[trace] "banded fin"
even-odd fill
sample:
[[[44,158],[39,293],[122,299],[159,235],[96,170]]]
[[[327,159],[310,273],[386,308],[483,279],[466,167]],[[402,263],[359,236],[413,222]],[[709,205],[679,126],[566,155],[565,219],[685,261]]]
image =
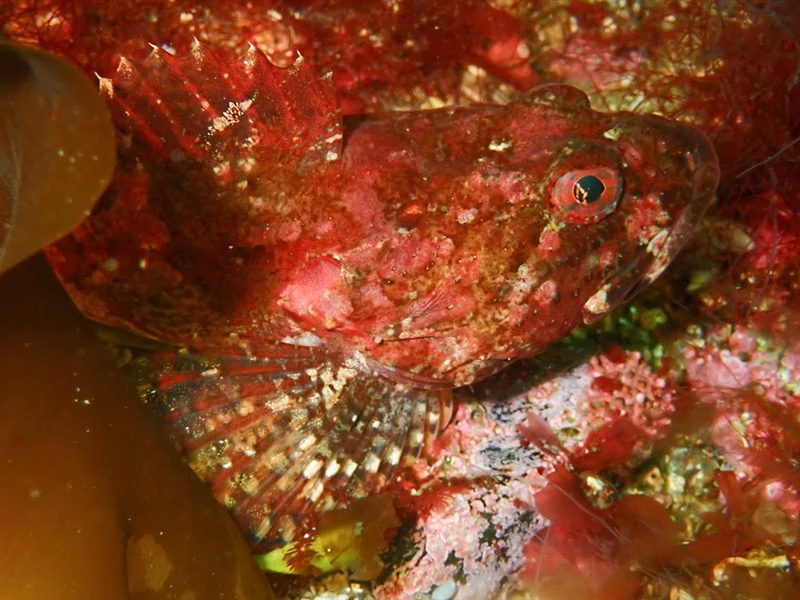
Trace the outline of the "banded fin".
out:
[[[297,533],[309,527],[319,513],[346,507],[349,500],[380,492],[391,479],[398,466],[418,456],[450,418],[452,397],[449,389],[423,389],[387,379],[361,355],[343,357],[313,348],[276,346],[269,357],[250,358],[237,356],[210,357],[183,353],[157,354],[136,365],[145,401],[165,416],[196,474],[210,484],[217,499],[229,508],[242,529],[250,533],[253,545],[265,550],[293,541]]]
[[[199,42],[195,41],[190,51],[177,57],[157,47],[141,62],[122,58],[114,75],[110,79],[100,78],[100,90],[110,104],[115,122],[162,159],[177,161],[187,158],[203,162],[219,162],[216,174],[239,181],[253,169],[253,159],[267,164],[259,164],[260,171],[278,165],[295,168],[301,163],[333,160],[341,154],[342,126],[338,100],[330,76],[320,76],[300,55],[289,68],[278,67],[253,45],[249,46],[241,60],[227,64]]]

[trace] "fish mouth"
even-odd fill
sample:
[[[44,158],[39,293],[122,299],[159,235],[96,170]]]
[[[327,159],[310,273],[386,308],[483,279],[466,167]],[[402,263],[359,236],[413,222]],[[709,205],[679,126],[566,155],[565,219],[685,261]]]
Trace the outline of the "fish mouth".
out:
[[[679,139],[686,146],[685,157],[692,172],[692,190],[690,200],[679,213],[671,227],[658,231],[630,262],[607,278],[595,293],[585,303],[582,310],[583,323],[587,325],[594,323],[616,307],[630,300],[662,274],[695,231],[701,219],[713,200],[720,176],[718,158],[711,142],[703,133],[692,127],[651,116],[637,118],[650,120],[653,126]]]

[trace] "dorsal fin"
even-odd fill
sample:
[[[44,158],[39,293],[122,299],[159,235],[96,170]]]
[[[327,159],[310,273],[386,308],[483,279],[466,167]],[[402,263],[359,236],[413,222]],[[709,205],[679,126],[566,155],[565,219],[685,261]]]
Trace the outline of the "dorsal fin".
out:
[[[273,168],[277,165],[295,168],[302,163],[336,160],[341,152],[342,128],[337,96],[329,75],[319,75],[300,55],[288,69],[275,66],[256,46],[250,45],[240,60],[228,64],[199,42],[195,41],[190,52],[176,57],[156,46],[142,62],[121,58],[115,75],[108,79],[101,78],[100,90],[110,103],[117,124],[128,130],[162,159],[179,160],[186,157],[200,161],[214,161],[220,164],[217,174],[234,176],[237,169],[246,174],[252,167],[252,159],[265,162],[258,169]]]
[[[193,470],[210,485],[219,501],[228,507],[258,549],[267,549],[293,540],[298,531],[306,529],[318,513],[348,506],[349,500],[377,493],[387,485],[398,466],[418,456],[424,446],[432,441],[450,413],[450,390],[421,389],[389,380],[360,355],[341,357],[316,348],[276,345],[270,355],[254,358],[235,356],[211,357],[177,353],[158,354],[137,363],[139,383],[147,402],[166,417]]]

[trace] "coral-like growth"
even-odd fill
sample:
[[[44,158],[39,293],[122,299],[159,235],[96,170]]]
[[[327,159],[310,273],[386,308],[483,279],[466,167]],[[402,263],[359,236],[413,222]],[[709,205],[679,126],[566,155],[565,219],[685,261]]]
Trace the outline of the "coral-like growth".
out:
[[[728,327],[713,328],[703,338],[687,345],[685,351],[688,383],[703,402],[708,404],[713,412],[710,433],[712,439],[736,470],[741,479],[748,482],[748,488],[781,509],[796,522],[800,509],[800,473],[796,464],[800,453],[800,422],[796,419],[800,406],[800,342],[779,338],[783,343],[744,327]]]

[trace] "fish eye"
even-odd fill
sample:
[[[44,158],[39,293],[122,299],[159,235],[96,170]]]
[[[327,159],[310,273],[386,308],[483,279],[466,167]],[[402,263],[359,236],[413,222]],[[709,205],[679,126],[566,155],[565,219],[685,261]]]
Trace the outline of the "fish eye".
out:
[[[553,187],[551,195],[551,202],[562,211],[562,216],[566,222],[576,224],[589,224],[597,222],[609,215],[615,210],[622,192],[622,182],[619,172],[615,169],[608,167],[596,167],[592,168],[571,170],[557,179]]]
[[[599,178],[594,175],[585,175],[576,182],[573,191],[573,195],[580,204],[591,204],[599,200],[605,190],[605,186]]]

